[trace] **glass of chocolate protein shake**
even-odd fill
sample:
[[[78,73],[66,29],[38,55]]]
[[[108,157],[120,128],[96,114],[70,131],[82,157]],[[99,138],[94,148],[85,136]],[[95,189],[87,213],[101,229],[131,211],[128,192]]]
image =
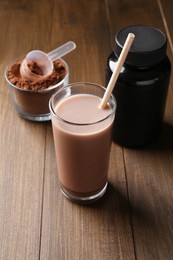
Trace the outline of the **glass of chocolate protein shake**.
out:
[[[82,82],[80,83],[73,83],[58,91],[51,97],[49,105],[52,117],[52,122],[56,155],[59,182],[63,193],[68,199],[78,202],[85,203],[89,203],[98,200],[105,193],[108,181],[109,158],[111,145],[111,137],[112,127],[115,115],[116,106],[116,102],[112,94],[104,110],[99,108],[105,89],[101,86],[93,83]]]

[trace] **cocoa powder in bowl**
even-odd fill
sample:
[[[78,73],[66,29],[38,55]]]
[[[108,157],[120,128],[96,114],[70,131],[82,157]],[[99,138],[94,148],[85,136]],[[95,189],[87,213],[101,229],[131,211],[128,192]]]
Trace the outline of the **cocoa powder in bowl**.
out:
[[[27,80],[22,78],[20,74],[20,67],[22,60],[19,60],[10,64],[7,68],[5,72],[5,77],[8,84],[15,108],[19,115],[29,120],[36,121],[45,121],[50,120],[49,100],[53,93],[59,89],[67,85],[69,80],[69,69],[67,64],[63,59],[59,59],[54,62],[54,69],[51,75],[46,78],[47,79],[40,80],[36,82],[30,82]],[[32,70],[38,70],[35,64]],[[40,70],[38,74],[41,74]]]

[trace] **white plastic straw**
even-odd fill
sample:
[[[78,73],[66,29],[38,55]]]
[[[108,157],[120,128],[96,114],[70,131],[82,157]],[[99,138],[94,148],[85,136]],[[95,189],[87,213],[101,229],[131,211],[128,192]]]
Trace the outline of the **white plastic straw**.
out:
[[[104,109],[106,105],[114,87],[120,72],[126,58],[133,41],[135,37],[136,36],[132,33],[129,33],[126,40],[123,48],[120,55],[116,65],[116,67],[111,77],[106,90],[103,97],[101,102],[99,106],[100,109]]]

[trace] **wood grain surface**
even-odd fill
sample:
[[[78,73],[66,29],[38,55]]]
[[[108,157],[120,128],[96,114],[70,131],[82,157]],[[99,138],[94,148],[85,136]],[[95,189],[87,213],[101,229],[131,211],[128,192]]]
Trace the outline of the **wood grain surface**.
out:
[[[143,149],[126,149],[113,143],[111,152],[108,189],[104,197],[92,205],[84,206],[73,203],[64,198],[59,188],[51,123],[34,123],[20,118],[14,110],[12,102],[4,77],[4,71],[8,63],[35,48],[47,52],[70,40],[76,42],[77,47],[75,51],[64,57],[70,68],[70,82],[88,81],[105,85],[105,66],[107,57],[113,49],[115,34],[123,27],[133,24],[147,24],[157,27],[169,35],[168,48],[169,59],[173,62],[173,55],[171,46],[173,37],[173,21],[172,16],[173,0],[95,0],[91,1],[79,0],[29,0],[0,0],[0,21],[1,29],[0,52],[0,106],[1,110],[0,119],[0,260],[34,260],[38,259],[47,260],[146,260],[173,260],[173,131],[173,77],[171,77],[167,101],[162,135],[156,143]]]

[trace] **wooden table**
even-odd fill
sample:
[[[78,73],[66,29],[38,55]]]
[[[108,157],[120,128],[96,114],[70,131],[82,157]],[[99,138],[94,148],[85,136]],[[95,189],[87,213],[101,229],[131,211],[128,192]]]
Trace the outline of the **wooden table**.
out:
[[[109,176],[109,187],[104,197],[99,201],[89,206],[83,206],[72,203],[63,197],[58,184],[56,164],[51,123],[33,123],[19,117],[14,110],[9,93],[3,76],[6,65],[12,60],[24,54],[33,49],[40,49],[47,52],[69,40],[75,41],[78,49],[64,57],[70,67],[70,82],[87,81],[104,84],[105,78],[105,66],[108,55],[113,50],[115,33],[123,27],[133,24],[148,24],[159,28],[169,34],[168,54],[172,62],[171,44],[173,39],[173,21],[172,17],[173,5],[173,0],[87,0],[37,0],[12,0],[0,0],[0,25],[1,29],[0,50],[0,106],[1,110],[0,123],[0,260],[34,260],[38,259],[53,260],[106,260],[123,259],[168,260],[173,259],[173,76],[171,78],[164,120],[164,128],[160,139],[153,145],[144,149],[126,149],[114,143],[112,146]]]

